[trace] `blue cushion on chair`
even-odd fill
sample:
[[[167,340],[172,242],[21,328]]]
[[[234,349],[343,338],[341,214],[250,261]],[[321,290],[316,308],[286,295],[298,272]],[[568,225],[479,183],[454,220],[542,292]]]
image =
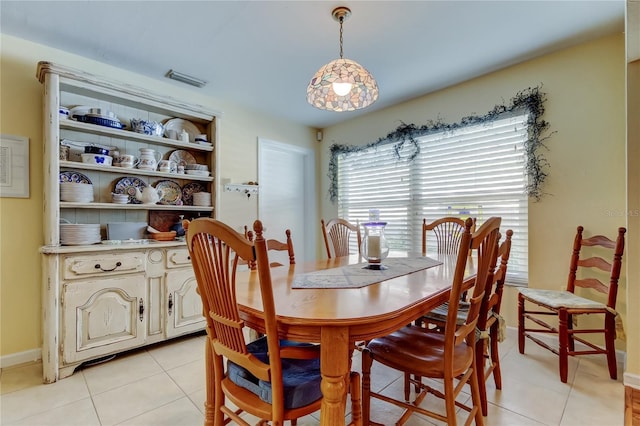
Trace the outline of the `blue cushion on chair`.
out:
[[[322,397],[320,386],[321,379],[319,358],[308,360],[288,359],[282,358],[283,381],[284,387],[284,406],[288,409],[297,408],[312,403]],[[262,400],[268,403],[272,403],[272,394],[271,383],[258,379],[243,367],[229,361],[227,367],[229,379],[237,385],[247,389],[258,396]],[[268,363],[267,346],[266,336],[247,345],[247,350],[263,362]],[[281,347],[288,346],[313,346],[310,344],[287,341],[280,341]]]

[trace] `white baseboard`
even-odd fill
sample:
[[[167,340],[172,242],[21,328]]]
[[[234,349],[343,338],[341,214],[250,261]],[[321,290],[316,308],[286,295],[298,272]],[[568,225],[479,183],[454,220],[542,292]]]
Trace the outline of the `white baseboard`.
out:
[[[11,354],[0,357],[0,368],[6,368],[22,364],[33,362],[40,361],[42,357],[41,354],[42,353],[40,348],[17,353]]]
[[[625,372],[623,378],[623,382],[625,386],[627,386],[640,390],[640,375],[631,373]]]

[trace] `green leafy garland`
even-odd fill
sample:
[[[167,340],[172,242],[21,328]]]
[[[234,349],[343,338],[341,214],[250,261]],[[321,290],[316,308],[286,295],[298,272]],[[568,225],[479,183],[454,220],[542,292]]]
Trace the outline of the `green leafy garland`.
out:
[[[539,152],[541,147],[548,149],[544,143],[551,135],[543,136],[549,126],[548,122],[542,119],[546,94],[540,91],[540,86],[519,91],[515,97],[511,99],[508,105],[496,105],[493,109],[483,116],[474,115],[463,117],[460,122],[451,124],[444,123],[440,120],[430,120],[424,125],[407,124],[403,122],[397,129],[374,142],[359,146],[336,144],[331,145],[328,176],[330,180],[329,193],[330,200],[335,203],[338,198],[338,185],[337,181],[339,156],[373,148],[385,144],[394,143],[394,156],[401,161],[413,161],[420,152],[419,144],[416,138],[435,132],[452,132],[470,125],[475,125],[490,122],[510,112],[526,111],[529,113],[527,122],[528,130],[528,137],[525,142],[526,158],[527,163],[525,172],[528,178],[526,190],[527,195],[538,202],[545,193],[541,190],[547,175],[546,169],[550,166],[543,154]],[[408,155],[401,155],[406,149],[410,149]]]

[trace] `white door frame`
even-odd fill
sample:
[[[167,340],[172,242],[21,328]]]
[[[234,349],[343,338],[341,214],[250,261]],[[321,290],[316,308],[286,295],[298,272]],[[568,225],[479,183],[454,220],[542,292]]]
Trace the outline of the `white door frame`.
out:
[[[258,137],[258,180],[262,186],[263,178],[264,162],[263,153],[265,149],[301,154],[304,158],[304,190],[300,197],[304,197],[304,211],[300,213],[303,217],[305,237],[303,243],[304,249],[307,259],[300,259],[301,261],[308,260],[312,260],[317,258],[316,248],[317,212],[316,208],[315,155],[314,151],[311,149],[274,141]],[[263,209],[263,197],[260,196],[258,202],[258,217],[261,218],[261,212]],[[301,244],[297,240],[295,244]]]

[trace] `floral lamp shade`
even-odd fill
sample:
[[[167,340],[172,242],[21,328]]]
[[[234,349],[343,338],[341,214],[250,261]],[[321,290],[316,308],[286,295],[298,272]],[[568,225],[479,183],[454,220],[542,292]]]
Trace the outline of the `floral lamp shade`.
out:
[[[373,104],[378,99],[378,87],[376,81],[366,69],[353,60],[341,58],[334,60],[320,68],[311,80],[307,89],[307,101],[316,108],[340,112],[357,110]]]

